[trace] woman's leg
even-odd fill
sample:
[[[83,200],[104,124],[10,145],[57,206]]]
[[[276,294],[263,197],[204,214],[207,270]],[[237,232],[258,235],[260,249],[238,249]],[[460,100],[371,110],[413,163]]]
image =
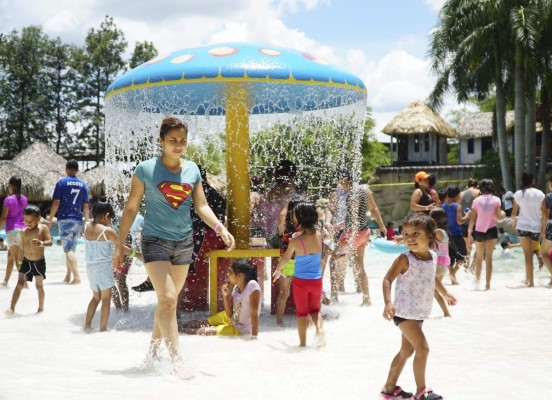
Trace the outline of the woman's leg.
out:
[[[429,347],[421,326],[421,324],[414,320],[408,320],[398,324],[401,331],[413,348],[415,352],[413,363],[413,368],[415,380],[417,387],[416,393],[426,387],[425,376],[426,366],[429,353]]]
[[[479,283],[480,281],[481,274],[482,268],[483,258],[485,254],[485,242],[481,242],[477,241],[475,243],[475,256],[474,254],[475,262],[475,268],[476,282]]]
[[[355,250],[355,257],[354,262],[355,274],[358,278],[360,286],[363,296],[363,300],[360,306],[370,306],[372,305],[370,297],[368,276],[367,275],[364,266],[364,258],[366,246],[361,246]]]
[[[101,300],[101,293],[96,291],[93,291],[93,296],[87,308],[87,311],[85,319],[84,330],[87,331],[91,331],[91,324],[96,310]]]
[[[155,313],[151,347],[152,355],[156,355],[156,351],[162,339],[165,343],[174,362],[179,360],[180,355],[179,348],[178,331],[176,315],[176,306],[178,295],[186,279],[189,265],[180,265],[174,266],[168,261],[155,261],[144,265],[153,285],[157,296],[158,302]]]
[[[101,290],[101,302],[100,325],[100,332],[104,332],[107,331],[107,326],[109,318],[110,313],[111,299],[111,294],[112,290],[110,287],[109,289]]]
[[[330,261],[330,270],[331,292],[331,301],[338,301],[338,295],[340,288],[343,284],[345,275],[345,271],[347,264],[347,259],[346,254],[339,253],[340,251],[344,251],[342,247],[338,247],[332,255]]]
[[[390,368],[387,380],[382,390],[387,393],[393,393],[398,383],[398,380],[407,360],[411,357],[414,352],[414,347],[406,337],[404,334],[402,334],[401,347],[399,351],[393,359]],[[409,321],[405,321],[399,325],[401,325]]]
[[[276,311],[277,326],[283,326],[283,318],[285,311],[286,304],[289,297],[292,278],[287,276],[286,278],[280,277],[278,282],[279,286],[279,291],[277,300]]]
[[[527,286],[534,287],[534,283],[533,270],[534,267],[533,262],[533,240],[529,237],[520,237],[520,241],[524,254],[525,263],[526,281]]]
[[[490,291],[490,285],[492,276],[493,266],[492,262],[493,252],[499,239],[491,239],[485,241],[485,253],[486,275],[486,284],[485,289]]]
[[[15,245],[9,247],[7,255],[7,262],[6,266],[5,277],[3,283],[4,286],[7,286],[10,278],[17,258],[17,254],[19,249],[19,247]]]
[[[440,293],[436,290],[435,290],[434,294],[434,298],[435,298],[444,314],[444,317],[451,317],[451,315],[448,309],[446,302]],[[445,267],[441,265],[438,265],[437,268],[436,277],[442,282],[444,275]]]
[[[549,285],[552,285],[552,261],[549,256],[548,254],[549,252],[552,248],[552,241],[547,239],[544,239],[541,244],[541,249],[540,251],[545,265],[549,272],[551,276],[551,279]]]

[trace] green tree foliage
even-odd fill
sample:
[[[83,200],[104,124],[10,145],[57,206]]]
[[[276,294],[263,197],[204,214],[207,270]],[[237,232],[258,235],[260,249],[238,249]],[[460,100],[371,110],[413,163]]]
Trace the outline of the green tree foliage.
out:
[[[108,87],[122,72],[126,64],[123,58],[127,45],[123,32],[117,27],[111,17],[107,16],[98,29],[93,28],[89,30],[85,40],[85,46],[75,53],[75,59],[79,74],[78,97],[80,113],[82,117],[80,138],[84,140],[88,149],[94,151],[97,163],[104,158],[104,127],[103,96]]]
[[[447,160],[448,164],[453,165],[455,165],[459,164],[459,144],[457,143],[449,143],[448,145]]]
[[[206,171],[213,175],[220,175],[224,169],[225,163],[225,139],[223,135],[216,136],[210,135],[203,138],[201,145],[190,143],[187,148],[185,158],[190,160],[204,167]]]
[[[298,167],[298,174],[297,181],[300,186],[309,187],[312,191],[320,193],[327,189],[333,182],[333,174],[336,168],[345,168],[357,171],[360,166],[360,156],[358,143],[362,132],[353,116],[329,120],[319,117],[312,116],[305,118],[295,118],[288,124],[279,124],[259,132],[250,139],[250,162],[254,173],[262,176],[267,184],[272,183],[271,168],[284,159],[292,160]]]
[[[132,69],[150,60],[158,55],[158,51],[152,42],[144,41],[142,42],[136,42],[133,52],[129,61],[128,62],[128,68]]]
[[[364,128],[364,133],[361,144],[362,163],[361,170],[361,182],[366,182],[373,177],[376,167],[381,166],[386,166],[390,164],[390,159],[389,148],[377,141],[377,139],[373,130],[376,123],[371,114],[371,109],[368,107]]]
[[[75,46],[62,43],[60,39],[56,38],[55,40],[49,40],[45,60],[48,67],[44,74],[49,93],[47,97],[47,107],[49,114],[49,126],[52,133],[52,141],[55,145],[56,153],[70,154],[74,153],[74,149],[78,144],[76,136],[72,134],[76,129],[75,124],[78,119],[77,100],[77,95],[74,89],[77,77],[76,71],[73,65],[73,55],[76,50]]]
[[[498,152],[494,151],[487,151],[480,160],[475,163],[481,166],[474,170],[474,177],[479,180],[484,179],[492,179],[496,187],[502,185],[503,179],[501,169],[496,167],[500,164],[500,157]],[[514,171],[513,168],[514,162],[513,157],[510,153],[509,157],[510,159],[510,172],[512,175]]]
[[[50,137],[48,128],[49,116],[48,98],[50,94],[47,83],[43,77],[43,71],[47,70],[46,57],[49,42],[41,27],[31,26],[22,29],[21,33],[15,30],[6,35],[3,35],[0,41],[0,92],[1,106],[0,115],[2,132],[0,137],[2,149],[6,152],[8,157],[12,157],[26,147],[35,140],[48,141]]]

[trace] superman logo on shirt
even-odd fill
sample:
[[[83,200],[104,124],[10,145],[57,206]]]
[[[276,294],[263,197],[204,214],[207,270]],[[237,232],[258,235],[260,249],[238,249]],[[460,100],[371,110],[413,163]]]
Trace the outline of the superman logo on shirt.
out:
[[[173,209],[177,209],[186,199],[192,191],[191,185],[184,183],[179,183],[163,181],[157,185],[158,188],[169,203]]]

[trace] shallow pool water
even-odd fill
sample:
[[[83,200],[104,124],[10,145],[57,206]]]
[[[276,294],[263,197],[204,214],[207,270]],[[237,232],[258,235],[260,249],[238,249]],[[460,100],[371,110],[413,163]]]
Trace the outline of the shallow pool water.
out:
[[[91,294],[85,274],[83,245],[78,247],[78,259],[83,283],[77,287],[61,283],[65,273],[64,257],[60,247],[47,248],[46,311],[36,316],[37,300],[35,288],[23,291],[14,317],[0,316],[0,332],[2,376],[0,399],[90,399],[99,397],[148,400],[168,397],[194,399],[222,398],[226,399],[376,399],[386,378],[389,365],[400,344],[400,333],[392,323],[383,319],[382,278],[396,255],[382,253],[372,248],[367,249],[366,260],[373,306],[368,308],[360,308],[361,295],[356,293],[350,270],[346,280],[346,293],[341,296],[340,303],[324,307],[327,346],[320,350],[314,347],[314,331],[309,330],[307,350],[299,350],[294,316],[285,317],[286,328],[278,328],[273,317],[268,314],[268,301],[261,317],[259,339],[255,341],[211,337],[179,336],[186,363],[195,375],[195,379],[183,381],[170,374],[169,363],[165,361],[153,368],[140,368],[148,347],[155,301],[154,293],[131,294],[131,310],[127,313],[112,311],[108,333],[84,334],[81,328]],[[471,274],[459,272],[460,286],[451,286],[445,277],[447,288],[458,298],[458,305],[452,308],[453,318],[441,318],[438,306],[434,304],[432,316],[423,326],[431,348],[426,383],[448,399],[552,399],[550,376],[552,369],[552,291],[548,286],[548,271],[536,270],[536,289],[525,288],[521,282],[524,278],[522,253],[516,248],[513,260],[500,260],[496,251],[492,291],[475,291]],[[406,390],[415,390],[410,361],[405,368],[400,383]],[[129,286],[139,284],[145,277],[144,269],[133,265],[129,277]],[[8,309],[15,280],[12,276],[10,289],[0,291],[0,307]],[[0,274],[4,274],[6,252],[0,252]],[[201,316],[194,312],[185,318]]]

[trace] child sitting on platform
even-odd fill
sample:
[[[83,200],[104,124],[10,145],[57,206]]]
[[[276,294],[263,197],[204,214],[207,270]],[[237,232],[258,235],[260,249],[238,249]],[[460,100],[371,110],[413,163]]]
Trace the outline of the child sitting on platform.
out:
[[[245,336],[254,340],[258,337],[259,317],[261,308],[260,293],[260,287],[257,281],[257,271],[248,259],[236,259],[228,270],[228,282],[222,285],[221,289],[225,309],[206,320],[199,321],[195,320],[177,323],[180,332],[189,334],[235,336]]]

